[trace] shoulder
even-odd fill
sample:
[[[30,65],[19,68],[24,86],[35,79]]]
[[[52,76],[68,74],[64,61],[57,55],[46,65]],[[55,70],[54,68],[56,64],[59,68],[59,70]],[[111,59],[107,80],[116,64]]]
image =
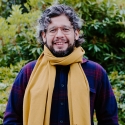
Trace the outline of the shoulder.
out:
[[[30,79],[29,78],[33,70],[36,63],[36,60],[29,62],[25,65],[23,66],[18,74],[17,79],[21,77],[22,79],[22,77],[26,79]]]
[[[84,60],[82,64],[81,64],[83,69],[85,70],[89,70],[87,71],[91,70],[92,72],[92,70],[96,72],[98,71],[102,71],[102,72],[106,73],[106,71],[99,63],[86,59],[82,59]]]
[[[19,87],[18,88],[23,90],[24,91],[26,87],[29,80],[31,74],[36,63],[36,60],[32,61],[23,66],[22,68],[18,74],[14,82],[13,87],[17,87],[15,88]]]
[[[90,60],[85,60],[87,61],[84,61],[81,65],[85,73],[87,78],[91,85],[102,83],[106,80],[108,79],[107,73],[105,69],[98,63]]]
[[[33,69],[35,65],[37,60],[36,60],[29,62],[21,68],[24,70]]]
[[[26,74],[30,75],[34,68],[37,60],[36,60],[29,62],[25,65],[23,66],[20,72],[24,74]]]

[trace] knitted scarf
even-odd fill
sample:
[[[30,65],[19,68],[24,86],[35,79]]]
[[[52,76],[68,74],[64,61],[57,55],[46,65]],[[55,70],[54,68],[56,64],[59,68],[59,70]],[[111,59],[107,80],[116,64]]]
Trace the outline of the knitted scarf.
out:
[[[81,47],[75,48],[73,52],[69,55],[64,57],[54,57],[46,46],[44,46],[44,51],[38,59],[30,78],[26,89],[24,97],[23,110],[23,125],[50,125],[50,115],[51,107],[52,97],[54,86],[56,73],[56,69],[55,65],[70,65],[70,69],[68,75],[68,85],[67,83],[68,89],[68,99],[69,109],[70,121],[70,125],[90,125],[90,104],[89,91],[89,87],[88,82],[85,75],[80,63],[82,62],[82,58],[84,53],[84,51]]]

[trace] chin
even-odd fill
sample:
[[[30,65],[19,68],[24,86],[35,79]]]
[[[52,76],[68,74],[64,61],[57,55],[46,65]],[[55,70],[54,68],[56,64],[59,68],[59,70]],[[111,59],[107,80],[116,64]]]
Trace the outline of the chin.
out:
[[[68,49],[66,48],[67,49],[60,48],[59,49],[55,49],[53,50],[57,52],[62,51],[66,51]]]
[[[71,53],[72,53],[73,49],[74,49],[74,45],[69,44],[69,46],[62,47],[48,46],[46,43],[46,45],[50,51],[51,51],[54,56],[58,57],[62,57],[67,56]]]
[[[56,51],[66,51],[68,47],[69,46],[65,47],[54,47],[52,48]]]

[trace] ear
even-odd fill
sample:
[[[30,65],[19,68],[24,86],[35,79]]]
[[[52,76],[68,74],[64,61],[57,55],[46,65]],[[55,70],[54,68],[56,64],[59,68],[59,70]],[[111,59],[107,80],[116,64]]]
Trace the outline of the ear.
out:
[[[46,41],[46,34],[47,33],[43,32],[41,34],[44,44]]]
[[[78,40],[79,39],[80,31],[81,30],[75,30],[75,40]]]

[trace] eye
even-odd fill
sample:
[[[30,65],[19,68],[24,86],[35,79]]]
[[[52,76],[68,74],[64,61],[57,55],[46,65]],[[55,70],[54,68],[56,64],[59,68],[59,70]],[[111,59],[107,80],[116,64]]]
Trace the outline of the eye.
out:
[[[57,29],[55,27],[54,29],[50,29],[49,32],[51,33],[55,33]]]
[[[70,30],[71,29],[64,27],[66,28],[63,28],[64,33],[65,32],[69,32]]]

